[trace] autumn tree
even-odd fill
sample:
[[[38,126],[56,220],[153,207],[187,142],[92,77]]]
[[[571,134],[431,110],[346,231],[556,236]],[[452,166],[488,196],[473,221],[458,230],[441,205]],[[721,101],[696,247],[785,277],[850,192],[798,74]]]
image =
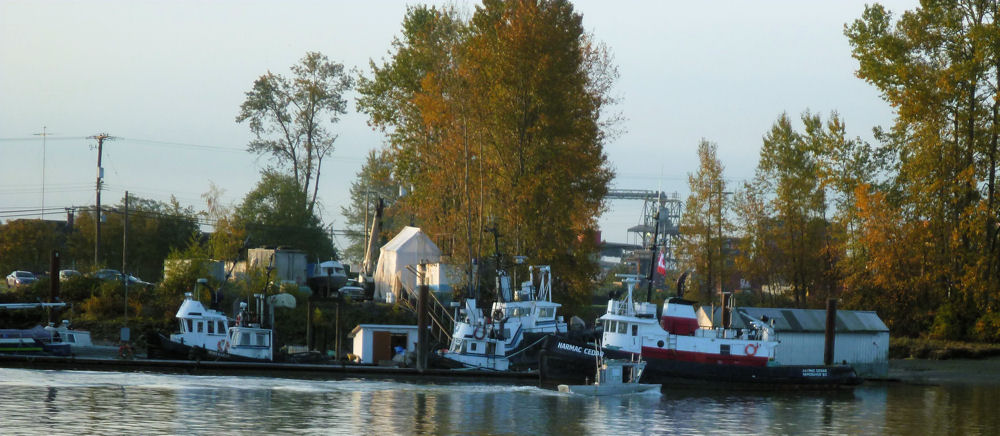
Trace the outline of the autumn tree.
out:
[[[269,72],[256,80],[241,106],[236,122],[247,122],[255,138],[248,146],[248,152],[260,155],[268,155],[274,160],[277,168],[290,170],[292,179],[308,200],[306,204],[307,213],[312,214],[316,203],[323,159],[332,152],[337,135],[331,131],[331,127],[346,111],[347,103],[342,95],[353,86],[353,79],[345,73],[343,64],[329,61],[325,55],[317,52],[308,52],[297,65],[291,66],[292,78]]]
[[[392,60],[374,71],[374,78],[361,84],[359,107],[368,112],[374,125],[389,131],[390,146],[399,182],[413,190],[398,203],[428,234],[449,234],[454,242],[452,263],[465,264],[484,255],[483,227],[495,225],[501,237],[502,252],[527,255],[533,263],[551,263],[579,303],[587,299],[596,266],[589,257],[595,245],[591,233],[612,175],[602,148],[609,132],[606,111],[612,101],[608,92],[616,74],[604,49],[583,32],[582,19],[567,1],[485,1],[466,25],[451,11],[420,7],[410,10],[404,23],[404,38],[397,42]]]
[[[940,336],[963,336],[973,331],[976,317],[998,313],[1000,282],[1000,242],[998,238],[996,188],[997,151],[1000,132],[1000,31],[996,22],[1000,8],[997,1],[960,0],[947,2],[923,1],[920,6],[895,18],[882,4],[867,6],[862,16],[844,29],[859,65],[857,75],[876,87],[897,112],[891,130],[880,132],[879,138],[899,167],[885,191],[863,186],[864,194],[882,207],[899,211],[894,227],[883,229],[882,234],[870,233],[865,246],[871,254],[867,261],[874,283],[890,284],[894,270],[871,268],[878,263],[889,261],[903,265],[913,264],[918,282],[910,284],[914,293],[927,294],[921,309],[936,314],[935,331],[956,324],[958,333],[944,333]],[[898,253],[880,251],[882,235],[896,235],[896,240],[912,244]],[[890,260],[875,258],[875,253],[906,256]]]
[[[717,155],[717,145],[704,139],[698,145],[699,168],[697,172],[688,176],[690,192],[680,224],[681,240],[679,246],[683,269],[690,269],[694,272],[688,280],[687,288],[695,291],[686,295],[687,298],[705,303],[710,301],[722,291],[728,291],[719,283],[724,283],[725,266],[728,251],[725,247],[726,234],[731,234],[733,227],[726,213],[731,201],[727,195],[723,166]]]

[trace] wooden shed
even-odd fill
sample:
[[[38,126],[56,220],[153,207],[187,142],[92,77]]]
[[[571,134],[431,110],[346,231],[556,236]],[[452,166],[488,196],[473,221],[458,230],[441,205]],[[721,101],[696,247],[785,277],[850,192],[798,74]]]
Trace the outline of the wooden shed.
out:
[[[391,360],[395,354],[394,350],[397,346],[402,347],[409,352],[416,352],[418,326],[414,325],[393,325],[359,324],[349,333],[348,337],[353,339],[353,354],[360,357],[359,363],[368,364],[377,364],[382,361]]]

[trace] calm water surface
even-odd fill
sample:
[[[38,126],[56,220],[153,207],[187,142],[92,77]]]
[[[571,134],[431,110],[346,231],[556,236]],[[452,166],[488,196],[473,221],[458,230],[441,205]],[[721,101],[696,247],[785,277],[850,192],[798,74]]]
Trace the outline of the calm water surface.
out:
[[[1000,430],[1000,386],[960,385],[920,386],[901,384],[869,384],[850,391],[799,393],[708,392],[663,389],[662,394],[601,398],[578,397],[535,387],[467,383],[441,384],[368,380],[310,380],[252,377],[202,376],[103,372],[0,369],[0,434],[261,434],[272,433],[309,434],[510,434],[607,435],[630,434],[998,434]]]

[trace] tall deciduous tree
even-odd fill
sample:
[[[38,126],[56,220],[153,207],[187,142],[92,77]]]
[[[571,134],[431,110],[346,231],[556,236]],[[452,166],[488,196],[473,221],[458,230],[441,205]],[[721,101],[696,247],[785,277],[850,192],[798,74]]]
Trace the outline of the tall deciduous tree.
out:
[[[997,23],[1000,7],[998,1],[961,0],[957,1],[922,1],[920,6],[902,14],[898,20],[880,4],[868,6],[861,17],[844,29],[859,63],[857,75],[875,86],[896,110],[897,117],[890,131],[882,133],[881,139],[892,150],[899,167],[885,196],[867,189],[869,197],[901,212],[892,233],[899,233],[899,240],[917,244],[899,253],[912,258],[896,260],[903,265],[918,260],[920,282],[911,284],[932,294],[924,307],[930,312],[936,312],[938,302],[944,301],[950,308],[937,313],[944,317],[963,314],[949,321],[940,318],[937,324],[962,323],[961,332],[970,331],[975,315],[1000,309],[1000,243],[997,224],[996,175],[1000,121],[1000,30]],[[874,253],[881,242],[874,233],[865,248]],[[891,270],[879,269],[876,274],[892,274]],[[871,256],[869,266],[882,261]],[[889,284],[888,275],[876,282]]]
[[[334,142],[337,137],[330,128],[346,110],[346,101],[342,95],[352,87],[353,81],[345,72],[342,64],[329,61],[325,55],[317,52],[308,52],[299,63],[291,68],[293,77],[289,78],[269,72],[256,80],[241,107],[236,122],[247,122],[256,139],[249,144],[248,151],[261,155],[271,155],[279,168],[291,170],[292,180],[308,199],[306,206],[309,214],[313,213],[317,196],[323,158],[333,151]]]
[[[567,1],[490,1],[479,6],[468,24],[461,23],[453,12],[424,8],[411,9],[404,24],[404,38],[398,42],[392,61],[374,71],[374,78],[362,83],[359,107],[368,112],[374,125],[389,131],[398,180],[413,191],[398,204],[431,234],[447,234],[453,243],[453,262],[459,264],[483,256],[482,228],[495,222],[503,252],[527,255],[535,263],[551,263],[581,303],[585,300],[597,266],[587,257],[594,248],[593,238],[581,237],[594,228],[611,175],[602,146],[609,132],[606,113],[611,98],[608,92],[616,74],[605,51],[583,32],[582,19]]]
[[[724,169],[717,155],[717,145],[704,139],[698,145],[699,168],[697,172],[688,176],[690,192],[680,224],[681,240],[679,247],[682,256],[682,264],[685,269],[693,269],[694,273],[688,281],[696,285],[687,287],[696,292],[686,297],[703,302],[709,302],[723,287],[719,283],[725,283],[724,274],[727,251],[724,246],[727,233],[731,235],[733,227],[725,212],[731,200],[727,196],[725,180],[723,176]]]

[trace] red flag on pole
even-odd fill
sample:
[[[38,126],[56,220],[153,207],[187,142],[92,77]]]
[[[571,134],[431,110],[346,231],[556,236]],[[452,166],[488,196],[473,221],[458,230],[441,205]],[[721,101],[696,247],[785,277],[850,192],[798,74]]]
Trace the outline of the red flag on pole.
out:
[[[665,276],[666,272],[666,264],[665,257],[664,253],[660,252],[659,255],[657,266],[657,272],[661,275]]]

